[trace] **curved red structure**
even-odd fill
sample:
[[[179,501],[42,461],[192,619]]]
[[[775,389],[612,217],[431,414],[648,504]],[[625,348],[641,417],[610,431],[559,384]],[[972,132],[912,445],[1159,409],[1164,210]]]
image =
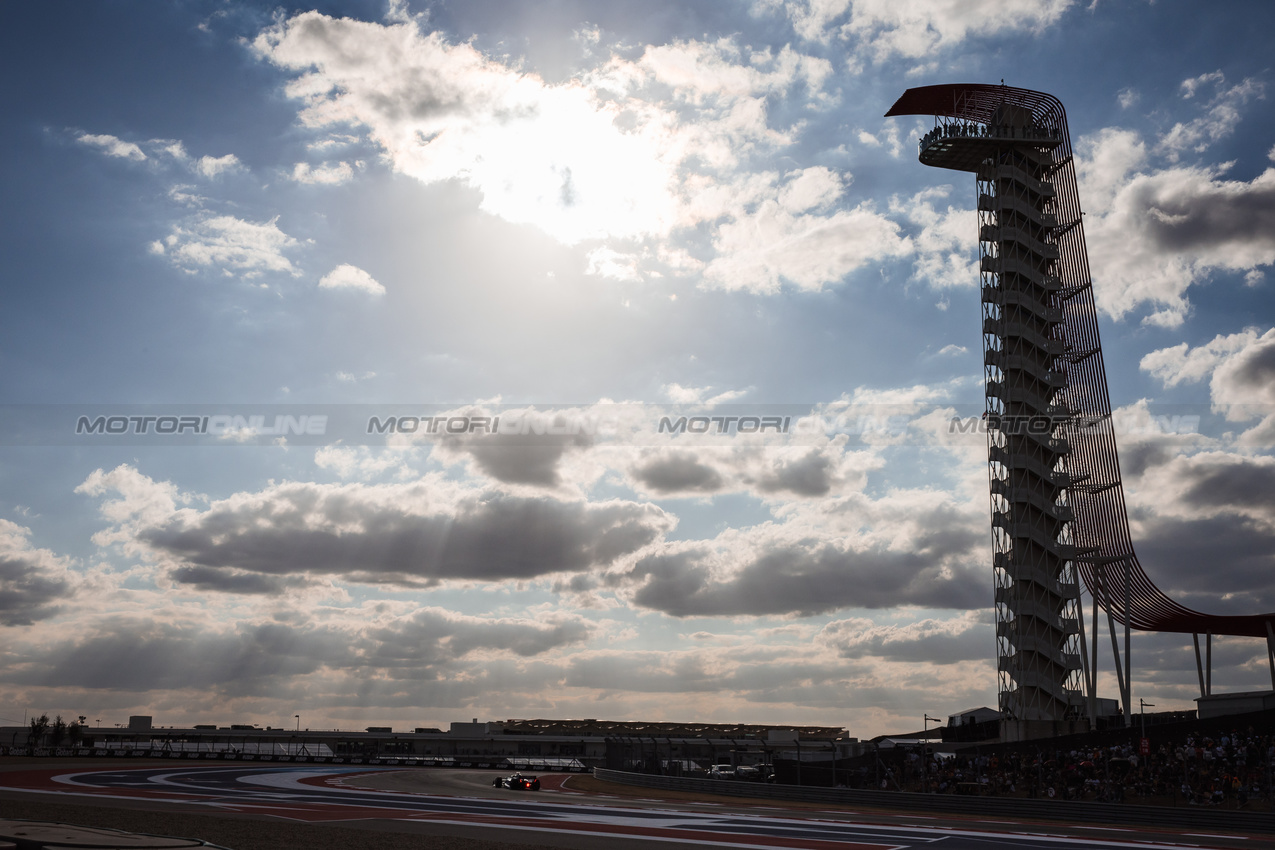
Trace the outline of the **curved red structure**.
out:
[[[1027,531],[1015,530],[1012,543],[996,537],[998,509],[1003,529],[1017,529],[1008,516],[1033,515],[1038,526],[1058,534],[1052,551],[1061,563],[1070,560],[1097,604],[1128,629],[1267,638],[1275,646],[1275,612],[1245,616],[1203,614],[1171,600],[1144,571],[1133,549],[1119,467],[1071,147],[1063,103],[1049,94],[1001,85],[950,84],[908,89],[885,115],[935,115],[937,128],[921,140],[921,162],[978,174],[985,306],[985,362],[988,364],[989,457],[992,465],[994,539],[1001,540],[1005,564],[1020,558]],[[1014,458],[1031,445],[1000,424],[1023,411],[1035,418],[1048,417],[1052,454],[1035,456],[1053,465],[1038,473],[1034,503],[1012,487]],[[1027,342],[1008,336],[1005,326],[1021,317],[1033,328],[1016,330]],[[1126,630],[1126,672],[1120,683],[1128,711],[1128,639]],[[1013,207],[1015,192],[1035,203]],[[1039,521],[1041,509],[1054,517],[1050,526]],[[1085,670],[1092,698],[1095,672]],[[1057,485],[1050,502],[1047,477]],[[1059,566],[1059,581],[1065,581],[1066,566]]]

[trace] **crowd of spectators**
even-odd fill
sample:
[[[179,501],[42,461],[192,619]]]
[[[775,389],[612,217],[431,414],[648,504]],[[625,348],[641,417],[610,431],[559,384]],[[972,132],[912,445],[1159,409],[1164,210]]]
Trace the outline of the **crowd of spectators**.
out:
[[[877,765],[875,781],[882,789],[1121,803],[1210,806],[1264,811],[1273,809],[1272,777],[1275,772],[1275,735],[1257,732],[1251,727],[1206,735],[1198,732],[1152,738],[1144,755],[1136,735],[1126,742],[1061,749],[1044,742],[997,748],[988,752],[947,754],[930,751],[924,760],[918,751],[892,766]]]

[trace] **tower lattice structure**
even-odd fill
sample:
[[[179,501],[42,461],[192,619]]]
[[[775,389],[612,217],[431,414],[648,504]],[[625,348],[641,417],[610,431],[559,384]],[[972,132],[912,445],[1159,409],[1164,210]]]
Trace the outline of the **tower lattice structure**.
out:
[[[908,89],[886,115],[934,115],[936,127],[919,141],[922,164],[972,173],[976,176],[991,513],[1000,707],[1012,720],[1054,721],[1097,716],[1098,608],[1104,609],[1126,725],[1132,714],[1130,629],[1193,634],[1201,697],[1211,694],[1211,638],[1214,634],[1265,638],[1273,690],[1275,686],[1275,613],[1214,616],[1187,608],[1165,595],[1140,565],[1131,539],[1066,116],[1060,100],[1048,94],[1001,85],[951,84]],[[1080,603],[1081,580],[1092,598],[1090,641]],[[1123,654],[1117,638],[1116,622],[1123,625]],[[1206,654],[1200,657],[1200,635],[1205,636]]]
[[[1086,711],[1083,640],[1073,511],[1068,494],[1081,483],[1069,470],[1077,411],[1068,403],[1068,365],[1079,356],[1064,329],[1067,303],[1089,284],[1060,273],[1060,239],[1079,225],[1079,209],[1069,209],[1055,184],[1062,171],[1075,187],[1064,120],[1013,95],[1020,90],[984,86],[955,89],[951,96],[965,99],[948,110],[933,110],[937,126],[920,141],[920,162],[936,167],[972,172],[976,176],[989,473],[1000,709],[1015,720],[1050,721],[1078,718]]]

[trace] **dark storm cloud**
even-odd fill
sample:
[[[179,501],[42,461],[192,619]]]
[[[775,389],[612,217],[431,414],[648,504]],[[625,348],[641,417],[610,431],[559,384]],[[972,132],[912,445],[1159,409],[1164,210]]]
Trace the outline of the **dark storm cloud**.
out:
[[[171,576],[176,580],[233,592],[279,592],[285,585],[267,580],[255,583],[246,576],[334,575],[369,583],[431,584],[444,579],[486,580],[527,579],[554,572],[575,572],[606,565],[653,542],[671,523],[658,507],[622,501],[588,503],[492,494],[464,499],[453,508],[428,511],[407,502],[421,494],[409,488],[331,487],[293,482],[241,499],[217,503],[205,512],[177,514],[139,529],[137,538],[157,552],[180,562]]]
[[[8,671],[7,680],[27,684],[130,691],[196,689],[212,689],[225,696],[277,695],[290,679],[319,671],[348,673],[355,678],[432,679],[443,677],[472,652],[486,651],[526,658],[588,639],[592,627],[585,621],[564,617],[550,622],[469,617],[434,609],[423,609],[406,617],[366,629],[357,623],[344,626],[299,626],[277,623],[237,625],[232,632],[217,632],[205,626],[117,617],[40,651],[40,662]]]
[[[583,433],[570,434],[530,433],[528,434],[461,435],[445,435],[439,443],[447,452],[468,454],[482,473],[505,483],[555,487],[560,483],[559,464],[568,452],[587,448],[594,444],[593,438]],[[552,416],[546,413],[540,420],[552,422]],[[477,410],[466,412],[470,415],[485,415]],[[506,414],[505,419],[508,428],[511,417]]]
[[[1275,249],[1275,181],[1259,180],[1249,184],[1208,183],[1207,187],[1161,187],[1150,183],[1140,186],[1131,199],[1135,207],[1145,211],[1145,226],[1158,247],[1171,251],[1194,251],[1224,247],[1260,245]],[[1243,184],[1242,192],[1235,189]]]
[[[73,590],[69,582],[64,579],[47,575],[37,566],[22,558],[0,557],[0,626],[29,625],[36,621],[54,615],[59,609],[58,602],[72,595]]]
[[[60,559],[48,550],[31,548],[27,529],[5,520],[0,520],[0,626],[25,626],[54,615],[60,610],[60,602],[74,595],[75,589]]]
[[[1191,479],[1183,498],[1186,503],[1197,508],[1215,508],[1236,507],[1248,510],[1265,508],[1272,513],[1268,515],[1275,519],[1275,464],[1260,464],[1237,456],[1232,463],[1205,465],[1194,465],[1188,469]]]
[[[938,608],[976,608],[989,604],[986,578],[958,570],[947,577],[938,557],[918,551],[898,552],[872,550],[857,552],[825,544],[779,546],[761,554],[725,578],[714,577],[707,564],[707,552],[694,550],[643,557],[627,577],[640,584],[633,597],[635,604],[679,617],[794,614],[808,616],[848,608],[885,608],[909,605]],[[954,534],[951,543],[963,543],[962,550],[975,543],[973,533],[963,539]]]
[[[457,659],[478,650],[501,650],[526,659],[559,647],[583,642],[592,635],[592,626],[586,621],[573,618],[558,618],[543,622],[513,619],[487,619],[450,615],[438,609],[423,609],[404,619],[382,628],[367,631],[368,649],[365,659],[377,667],[413,666]]]
[[[722,489],[723,479],[715,469],[700,462],[697,456],[691,452],[674,451],[646,459],[631,470],[631,474],[647,488],[661,494],[688,493],[709,493]]]
[[[8,680],[29,684],[129,691],[161,689],[212,688],[230,694],[273,694],[283,679],[316,671],[328,663],[339,667],[350,659],[347,639],[334,630],[300,629],[281,624],[247,625],[230,634],[216,633],[201,627],[174,623],[159,623],[120,617],[39,652],[39,663],[11,673]]]
[[[1167,593],[1183,603],[1208,613],[1227,614],[1255,614],[1275,611],[1275,535],[1268,526],[1243,516],[1226,514],[1204,519],[1184,520],[1175,518],[1143,520],[1135,544],[1141,562],[1148,575]]]
[[[466,447],[481,471],[495,479],[506,483],[538,485],[552,487],[560,483],[558,464],[566,452],[571,448],[587,445],[587,441],[570,437],[551,437],[547,435],[531,445],[504,445],[494,442],[484,442]]]
[[[1169,447],[1157,442],[1148,441],[1128,443],[1119,447],[1119,460],[1121,468],[1126,476],[1133,478],[1140,477],[1149,470],[1167,463],[1175,456]]]
[[[827,494],[832,487],[835,468],[831,460],[821,451],[813,449],[796,460],[777,463],[771,473],[761,477],[758,483],[759,489],[765,492],[774,492],[787,491],[800,496],[819,496]]]
[[[803,497],[816,497],[828,494],[834,484],[837,465],[827,453],[818,449],[812,449],[795,458],[782,457],[768,463],[759,455],[720,453],[709,457],[708,463],[695,451],[671,450],[646,456],[630,469],[630,474],[642,487],[663,495],[695,495],[719,492],[737,481],[752,487],[762,494],[788,493]]]
[[[1226,385],[1225,389],[1228,400],[1241,400],[1256,392],[1258,399],[1270,392],[1275,383],[1275,339],[1268,333],[1258,340],[1246,350],[1241,352],[1219,372]]]
[[[1134,631],[1132,635],[1132,655],[1135,673],[1135,692],[1144,692],[1152,702],[1157,697],[1180,700],[1187,706],[1200,696],[1192,638],[1190,634],[1143,632]],[[1212,642],[1213,682],[1215,691],[1244,691],[1265,690],[1271,687],[1265,640],[1245,637],[1226,637],[1214,635]],[[1104,673],[1110,669],[1109,643],[1103,635],[1099,665]],[[1206,641],[1201,637],[1201,650]],[[1137,710],[1136,698],[1133,707]]]
[[[309,584],[306,580],[290,580],[258,573],[235,571],[203,566],[189,566],[172,570],[168,575],[176,582],[193,586],[199,589],[242,594],[263,594],[276,595]]]

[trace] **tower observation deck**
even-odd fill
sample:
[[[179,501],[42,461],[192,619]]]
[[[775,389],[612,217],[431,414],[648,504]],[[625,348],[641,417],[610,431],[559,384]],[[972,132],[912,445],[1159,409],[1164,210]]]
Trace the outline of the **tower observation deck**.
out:
[[[1070,142],[1062,103],[1049,94],[999,85],[953,84],[908,89],[886,115],[934,115],[936,127],[919,141],[922,164],[972,173],[976,179],[997,651],[1000,709],[1019,722],[1094,719],[1096,709],[1098,605],[1105,610],[1126,721],[1130,713],[1129,628],[1190,633],[1198,634],[1265,636],[1275,688],[1275,614],[1217,617],[1190,610],[1169,599],[1143,571],[1131,545]],[[1092,594],[1091,642],[1086,640],[1080,580]],[[1114,622],[1124,624],[1123,670]],[[1200,668],[1201,695],[1206,693],[1205,674]]]

